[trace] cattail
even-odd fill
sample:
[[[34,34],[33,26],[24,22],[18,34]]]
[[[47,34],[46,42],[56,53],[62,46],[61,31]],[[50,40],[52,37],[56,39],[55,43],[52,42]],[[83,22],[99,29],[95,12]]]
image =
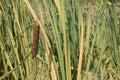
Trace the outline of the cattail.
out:
[[[37,53],[38,53],[38,49],[39,37],[39,24],[37,23],[35,23],[34,28],[33,41],[32,52],[32,56],[35,57],[36,57]]]

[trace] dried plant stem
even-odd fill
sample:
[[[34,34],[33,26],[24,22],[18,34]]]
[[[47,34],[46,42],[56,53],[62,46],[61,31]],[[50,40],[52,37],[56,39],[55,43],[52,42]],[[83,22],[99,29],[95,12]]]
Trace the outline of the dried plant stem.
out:
[[[0,80],[2,80],[3,79],[9,75],[19,67],[26,59],[30,56],[31,52],[19,63],[21,64],[19,64],[14,68],[10,71],[6,73],[2,76],[1,75]]]

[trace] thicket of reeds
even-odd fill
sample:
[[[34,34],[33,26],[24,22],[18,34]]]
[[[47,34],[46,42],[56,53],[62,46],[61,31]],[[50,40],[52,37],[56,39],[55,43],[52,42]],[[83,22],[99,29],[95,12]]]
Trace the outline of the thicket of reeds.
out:
[[[105,0],[91,0],[87,1],[77,0],[0,0],[0,79],[7,80],[119,80],[120,78],[120,2],[114,2],[113,0],[109,1]],[[33,44],[33,37],[36,37],[35,35],[33,36],[34,30],[33,28],[36,23],[39,25],[39,38],[38,51],[37,56],[32,57],[32,52],[34,51]]]

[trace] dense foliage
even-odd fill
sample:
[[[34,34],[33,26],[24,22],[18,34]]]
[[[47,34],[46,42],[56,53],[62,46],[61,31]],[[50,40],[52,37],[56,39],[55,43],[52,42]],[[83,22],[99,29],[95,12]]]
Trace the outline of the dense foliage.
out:
[[[31,79],[42,80],[84,80],[120,80],[120,57],[119,59],[120,53],[120,2],[116,0],[117,1],[109,0],[111,1],[103,0],[97,0],[99,1],[91,0],[88,1],[78,0],[24,0],[1,0],[0,3],[0,75],[0,79],[9,80],[27,80]],[[26,58],[27,55],[31,54],[32,50],[33,38],[33,25],[37,22],[40,28],[38,54],[33,59],[31,55]],[[19,65],[17,64],[22,64],[18,67],[15,67]],[[13,72],[8,72],[11,71]]]

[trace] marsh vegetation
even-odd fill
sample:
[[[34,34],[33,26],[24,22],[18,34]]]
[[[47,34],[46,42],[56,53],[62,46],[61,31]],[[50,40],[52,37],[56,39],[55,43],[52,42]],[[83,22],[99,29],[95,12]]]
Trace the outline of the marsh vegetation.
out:
[[[0,79],[7,80],[120,80],[120,22],[120,1],[114,2],[106,0],[96,0],[98,1],[93,0],[89,1],[75,0],[1,0],[0,3]],[[32,57],[31,53],[32,55],[33,35],[34,31],[33,28],[35,23],[38,23],[39,27],[39,37],[38,52],[36,56]],[[15,69],[14,68],[20,64],[20,66]]]

